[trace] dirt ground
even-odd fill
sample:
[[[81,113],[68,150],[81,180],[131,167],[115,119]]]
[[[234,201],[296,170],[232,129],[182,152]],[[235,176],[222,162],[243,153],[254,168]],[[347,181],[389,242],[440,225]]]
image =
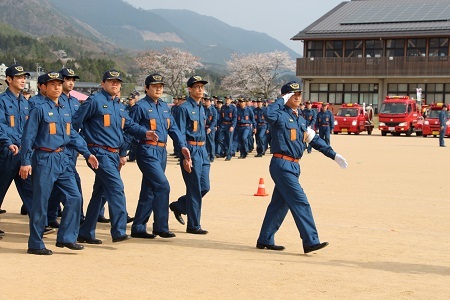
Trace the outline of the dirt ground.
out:
[[[229,162],[216,159],[211,168],[211,190],[203,200],[202,227],[210,232],[207,236],[198,236],[185,233],[185,229],[170,213],[169,225],[177,238],[148,240],[134,239],[113,245],[109,232],[109,224],[98,224],[96,236],[104,241],[103,245],[85,245],[86,249],[78,252],[54,247],[56,235],[45,236],[46,246],[55,252],[52,256],[26,255],[28,232],[27,217],[19,214],[21,204],[15,187],[10,188],[2,208],[8,211],[1,216],[0,227],[7,234],[0,242],[0,299],[172,299],[181,297],[187,299],[448,299],[450,291],[450,200],[449,192],[450,139],[447,148],[438,147],[438,138],[380,136],[377,130],[373,135],[333,135],[331,140],[333,148],[348,160],[349,168],[345,170],[315,150],[301,160],[302,173],[300,181],[310,201],[321,240],[331,242],[327,248],[307,255],[303,254],[301,240],[290,213],[276,236],[276,243],[286,246],[286,250],[281,252],[255,249],[255,244],[266,208],[271,197],[255,197],[260,177],[264,179],[266,191],[271,194],[274,187],[268,169],[270,155],[258,159],[252,156],[244,160],[233,159]],[[140,173],[136,163],[128,163],[122,172],[130,215],[134,215],[140,187]],[[179,167],[174,159],[170,157],[166,172],[171,184],[171,199],[174,200],[185,191]],[[78,167],[83,183],[84,198],[88,201],[92,189],[93,175],[80,158]]]

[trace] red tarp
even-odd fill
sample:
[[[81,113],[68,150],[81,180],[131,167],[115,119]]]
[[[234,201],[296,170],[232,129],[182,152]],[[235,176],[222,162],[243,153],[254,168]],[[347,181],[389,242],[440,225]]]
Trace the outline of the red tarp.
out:
[[[76,98],[80,101],[85,101],[88,97],[88,96],[82,93],[78,92],[74,90],[73,89],[70,93],[70,95]]]

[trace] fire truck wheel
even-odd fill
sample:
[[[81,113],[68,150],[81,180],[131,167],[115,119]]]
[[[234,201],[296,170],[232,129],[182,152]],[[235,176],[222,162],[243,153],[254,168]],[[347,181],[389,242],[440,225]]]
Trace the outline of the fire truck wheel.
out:
[[[395,135],[393,136],[400,136],[400,132],[395,132],[391,134]]]
[[[422,136],[422,131],[416,131],[416,136]]]
[[[421,135],[425,138],[428,136],[426,135]]]
[[[386,136],[387,135],[387,131],[383,131],[381,132],[382,136]]]
[[[370,129],[369,127],[367,134],[370,135],[371,135],[372,131],[371,127]]]

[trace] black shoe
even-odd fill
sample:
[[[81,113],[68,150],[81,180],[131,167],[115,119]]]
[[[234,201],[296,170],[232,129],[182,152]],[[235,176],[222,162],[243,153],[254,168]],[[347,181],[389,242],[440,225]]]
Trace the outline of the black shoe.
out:
[[[146,232],[142,232],[134,233],[132,231],[131,236],[131,237],[136,238],[150,239],[154,239],[156,236],[154,234],[150,234]]]
[[[2,214],[6,213],[6,210],[0,209],[0,214]]]
[[[131,238],[130,235],[125,234],[125,235],[117,237],[118,238],[112,238],[112,241],[115,242],[121,242],[127,240]]]
[[[262,154],[256,154],[255,157],[262,157]]]
[[[127,223],[130,223],[134,221],[134,217],[129,217],[131,216],[127,215]]]
[[[98,239],[91,239],[80,236],[78,236],[77,240],[79,243],[96,244],[102,244],[102,240]]]
[[[329,245],[329,243],[328,242],[325,242],[311,246],[307,247],[304,248],[304,253],[307,253],[322,249],[323,248]]]
[[[20,214],[23,215],[27,215],[28,214],[26,209],[24,205],[21,206]]]
[[[231,159],[232,158],[228,157],[224,160],[226,161],[230,161]]]
[[[52,251],[46,248],[40,249],[33,249],[29,248],[27,251],[28,254],[43,255],[52,255],[53,253]]]
[[[204,235],[208,233],[208,231],[206,230],[201,229],[203,228],[193,229],[187,228],[186,232],[192,234],[200,234]]]
[[[46,226],[44,230],[43,235],[51,234],[56,232],[57,231],[53,228],[48,226]]]
[[[266,248],[270,250],[281,251],[285,249],[285,247],[284,246],[276,245],[271,245],[259,243],[257,243],[256,246],[258,249],[264,249]]]
[[[0,237],[1,237],[5,236],[5,232],[1,230],[0,231]]]
[[[176,237],[176,235],[172,232],[171,231],[163,232],[153,231],[153,233],[155,236],[158,235],[162,238],[169,238]]]
[[[175,208],[174,203],[171,203],[169,206],[170,210],[173,212],[176,219],[180,224],[185,225],[185,222],[183,218],[181,213]]]
[[[50,221],[48,225],[49,227],[54,228],[59,228],[60,224],[57,220],[52,220],[54,221]]]
[[[84,246],[76,243],[68,243],[56,242],[56,247],[64,248],[65,247],[72,250],[83,250],[84,248]]]
[[[220,158],[222,156],[218,154],[217,155],[216,153],[215,158]]]
[[[245,156],[239,156],[238,159],[245,159],[247,157]]]
[[[175,156],[176,154],[175,153],[171,153],[171,154],[168,155],[170,156]]]
[[[109,223],[110,221],[110,219],[108,219],[103,216],[99,216],[97,221],[100,223]]]

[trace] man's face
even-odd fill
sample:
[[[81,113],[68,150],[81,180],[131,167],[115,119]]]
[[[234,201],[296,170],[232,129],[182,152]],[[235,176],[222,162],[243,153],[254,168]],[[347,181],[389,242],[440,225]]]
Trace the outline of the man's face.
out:
[[[293,109],[295,109],[299,108],[300,105],[302,100],[302,93],[300,92],[295,92],[294,95],[291,96],[286,103],[287,106]]]
[[[229,105],[231,102],[231,98],[226,98],[225,101],[226,101],[226,105]]]
[[[146,94],[151,98],[154,100],[158,100],[162,95],[164,91],[164,85],[159,83],[160,84],[150,84],[146,90]]]
[[[204,93],[204,84],[200,83],[196,83],[189,87],[188,89],[191,97],[196,100],[198,101],[199,100],[203,97]]]
[[[257,106],[258,108],[262,108],[263,104],[262,102],[257,102]]]
[[[120,95],[121,83],[121,81],[116,79],[108,79],[101,83],[104,90],[110,95],[114,97]]]
[[[67,94],[68,93],[73,90],[75,83],[75,78],[71,77],[66,77],[64,78],[63,87],[63,92]]]
[[[51,99],[55,101],[59,98],[62,93],[63,85],[62,81],[57,80],[53,80],[46,83],[46,96]]]
[[[15,92],[18,92],[24,89],[26,82],[26,75],[18,75],[20,76],[6,77],[6,79],[9,85],[9,88]]]

